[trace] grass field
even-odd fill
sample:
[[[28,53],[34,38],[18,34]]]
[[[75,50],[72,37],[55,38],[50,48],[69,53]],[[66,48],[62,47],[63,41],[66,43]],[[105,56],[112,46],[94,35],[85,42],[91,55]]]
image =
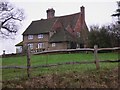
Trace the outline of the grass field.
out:
[[[75,53],[71,54],[62,54],[46,55],[31,55],[31,64],[32,66],[48,64],[52,64],[65,62],[82,61],[94,61],[94,54],[92,53],[87,53],[89,54],[83,53]],[[78,65],[65,65],[53,67],[47,68],[41,68],[31,69],[31,75],[32,77],[39,76],[51,73],[60,73],[71,72],[75,71],[80,72],[82,73],[87,71],[96,70],[95,64],[82,64]],[[2,79],[5,80],[18,80],[22,78],[26,78],[27,74],[26,76],[26,69],[3,69],[2,72]],[[3,58],[2,61],[2,66],[26,66],[26,56],[21,56],[23,57],[15,57]],[[118,58],[118,54],[116,53],[100,53],[98,54],[99,60],[117,60]],[[118,67],[118,63],[100,63],[101,69],[111,69],[117,67]]]
[[[87,54],[85,53],[75,53],[73,54],[63,54],[47,55],[31,55],[31,63],[33,66],[36,65],[46,64],[46,62],[49,64],[64,62],[77,61],[94,61],[94,54],[92,53]],[[18,66],[22,66],[26,65],[26,56],[22,56],[20,57],[15,57],[3,58],[2,61],[2,66],[15,66],[13,65]],[[116,53],[99,53],[98,56],[99,60],[114,60],[118,59],[118,54]]]

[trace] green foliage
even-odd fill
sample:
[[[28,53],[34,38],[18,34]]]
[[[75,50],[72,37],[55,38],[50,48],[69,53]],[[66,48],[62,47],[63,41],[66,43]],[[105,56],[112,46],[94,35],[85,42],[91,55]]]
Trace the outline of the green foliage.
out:
[[[89,46],[92,47],[95,45],[97,45],[101,48],[110,47],[118,47],[119,45],[120,37],[120,33],[119,29],[120,29],[119,25],[117,25],[111,24],[111,25],[99,27],[100,26],[92,26],[90,27],[89,38]]]
[[[90,27],[89,40],[89,46],[92,47],[96,44],[100,47],[120,47],[120,1],[117,2],[118,8],[116,9],[116,13],[111,15],[114,17],[118,17],[118,22],[117,20],[115,24],[113,24],[109,25],[100,27],[98,26],[92,26]]]

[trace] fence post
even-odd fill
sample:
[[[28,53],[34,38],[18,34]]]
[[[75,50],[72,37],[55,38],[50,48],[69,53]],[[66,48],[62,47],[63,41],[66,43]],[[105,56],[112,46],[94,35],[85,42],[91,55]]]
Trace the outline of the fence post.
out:
[[[98,50],[97,51],[98,47],[97,45],[94,45],[94,50],[95,62],[97,71],[99,69],[100,69],[99,61],[98,58],[98,54],[97,56]]]
[[[28,45],[27,48],[27,75],[29,79],[30,75],[30,65],[31,67],[30,58],[30,49]]]

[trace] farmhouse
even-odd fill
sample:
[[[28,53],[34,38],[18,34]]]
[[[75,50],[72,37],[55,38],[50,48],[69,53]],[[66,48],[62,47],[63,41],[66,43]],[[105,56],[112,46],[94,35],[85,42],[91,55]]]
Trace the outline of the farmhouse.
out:
[[[66,49],[70,49],[81,48],[85,46],[88,46],[88,28],[85,21],[85,7],[83,6],[81,7],[80,8],[80,12],[68,15],[62,16],[55,16],[55,10],[53,8],[49,9],[46,11],[47,15],[47,19],[43,19],[35,21],[32,21],[32,22],[28,27],[23,33],[23,41],[17,44],[16,47],[21,46],[21,50],[16,52],[21,52],[22,50],[25,46],[29,46],[31,50],[31,52],[38,52],[46,50],[53,50]]]

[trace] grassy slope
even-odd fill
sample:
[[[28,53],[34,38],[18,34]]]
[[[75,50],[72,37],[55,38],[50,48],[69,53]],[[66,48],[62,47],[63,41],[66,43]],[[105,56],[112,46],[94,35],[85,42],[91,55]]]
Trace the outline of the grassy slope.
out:
[[[50,64],[55,63],[65,62],[76,61],[89,61],[87,60],[92,61],[94,61],[94,54],[90,53],[89,54],[81,53],[77,53],[75,54],[65,54],[51,55],[32,55],[31,58],[31,64],[34,65],[46,64],[46,63]],[[14,66],[15,64],[15,66],[19,65],[23,66],[26,65],[26,56],[21,56],[23,57],[17,57],[3,58],[2,63],[3,67],[5,65],[9,66],[12,65]],[[118,59],[118,57],[117,53],[99,53],[99,60],[113,60]]]
[[[49,56],[45,55],[32,55],[31,58],[31,63],[34,67],[34,65],[46,64],[46,60],[47,60],[47,64],[58,63],[62,62],[79,61],[94,61],[94,55],[91,53],[87,54],[83,53],[78,53],[74,54],[64,54],[48,55]],[[49,74],[52,73],[56,72],[58,73],[76,71],[81,72],[88,71],[96,69],[95,64],[83,64],[79,65],[66,65],[54,67],[48,68],[43,68],[31,69],[31,73],[33,77],[37,75]],[[23,78],[25,75],[26,77],[26,69],[3,69],[3,80],[9,80]],[[22,65],[20,66],[26,65],[26,57],[24,56],[22,57],[16,57],[4,58],[2,61],[2,63],[3,67],[5,65],[11,66],[10,65],[18,66],[16,65]],[[99,59],[102,60],[114,60],[118,59],[118,57],[117,53],[99,53]],[[101,68],[113,68],[118,66],[118,63],[101,63]]]
[[[102,69],[98,70],[93,69],[82,72],[75,71],[60,73],[56,72],[43,75],[39,75],[39,76],[28,79],[26,79],[24,78],[18,81],[19,80],[8,81],[4,82],[3,85],[4,88],[28,88],[28,90],[31,88],[117,88],[118,86],[118,68],[108,68],[110,69],[104,68],[106,69],[100,68]]]

